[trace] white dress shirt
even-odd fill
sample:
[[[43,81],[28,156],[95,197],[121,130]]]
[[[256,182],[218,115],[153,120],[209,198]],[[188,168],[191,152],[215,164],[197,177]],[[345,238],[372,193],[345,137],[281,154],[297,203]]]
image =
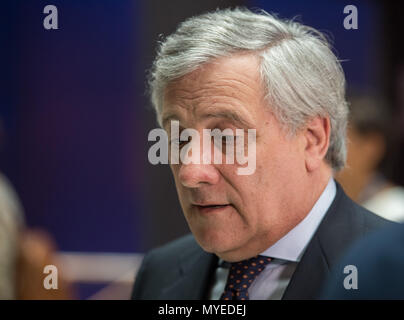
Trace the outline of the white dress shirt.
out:
[[[300,259],[335,197],[336,193],[336,185],[334,179],[330,178],[329,182],[321,195],[305,218],[282,238],[273,245],[259,255],[271,257],[273,259],[252,283],[248,291],[251,300],[276,300],[281,299],[286,289]],[[218,300],[223,292],[227,279],[229,271],[228,267],[223,267],[223,260],[220,259],[214,277],[214,283],[209,295],[210,300]]]

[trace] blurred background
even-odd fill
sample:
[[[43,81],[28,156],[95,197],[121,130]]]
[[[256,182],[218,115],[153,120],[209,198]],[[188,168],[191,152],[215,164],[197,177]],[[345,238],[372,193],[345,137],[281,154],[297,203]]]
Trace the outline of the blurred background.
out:
[[[350,130],[349,167],[337,177],[351,197],[376,211],[388,207],[392,210],[376,212],[394,221],[404,220],[404,192],[400,185],[404,184],[404,49],[402,38],[403,29],[401,21],[402,7],[399,1],[232,0],[207,0],[201,1],[165,0],[63,0],[44,1],[40,0],[1,1],[1,25],[0,178],[0,299],[65,299],[125,299],[129,297],[135,273],[146,251],[189,232],[178,202],[174,184],[168,166],[154,166],[148,163],[147,152],[152,143],[147,140],[148,132],[157,126],[145,89],[145,77],[155,55],[156,41],[173,32],[179,22],[190,16],[218,8],[241,5],[277,13],[283,18],[299,16],[298,20],[329,34],[346,74],[349,100],[353,109]],[[59,290],[44,290],[42,284],[44,277],[43,266],[47,264],[53,264],[59,267]],[[351,4],[358,8],[358,30],[346,30],[343,25],[345,6]],[[55,5],[58,11],[58,30],[46,30],[43,25],[45,5]]]

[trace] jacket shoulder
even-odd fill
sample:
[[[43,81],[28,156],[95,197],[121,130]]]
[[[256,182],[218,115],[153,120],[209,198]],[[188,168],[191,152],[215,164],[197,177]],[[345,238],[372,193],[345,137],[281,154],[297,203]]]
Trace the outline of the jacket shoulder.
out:
[[[361,206],[348,197],[344,192],[341,186],[337,183],[337,195],[322,222],[317,232],[323,251],[323,253],[327,259],[329,266],[333,266],[348,247],[352,245],[357,240],[370,232],[396,224],[381,217]]]
[[[326,279],[329,276],[330,270],[336,266],[345,252],[355,241],[369,233],[395,223],[384,219],[369,211],[353,201],[345,194],[341,186],[337,182],[337,193],[331,205],[320,224],[312,239],[308,245],[300,261],[284,294],[283,299],[316,299],[320,293]]]
[[[349,196],[344,195],[344,200],[346,207],[350,207],[354,215],[358,215],[359,217],[358,221],[362,221],[361,227],[364,229],[364,233],[384,227],[391,226],[395,225],[396,223],[386,219],[370,211],[358,204],[348,197]]]

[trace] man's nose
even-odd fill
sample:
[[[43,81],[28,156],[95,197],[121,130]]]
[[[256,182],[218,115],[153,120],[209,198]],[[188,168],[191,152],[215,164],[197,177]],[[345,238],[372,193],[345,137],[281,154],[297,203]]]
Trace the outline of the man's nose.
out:
[[[190,188],[197,188],[207,184],[213,185],[219,182],[220,174],[218,170],[213,163],[212,154],[214,149],[212,145],[204,146],[203,139],[195,139],[193,137],[188,145],[190,149],[185,149],[180,151],[188,155],[187,161],[181,161],[179,172],[179,180],[183,186]]]
[[[179,180],[183,186],[190,188],[197,188],[207,184],[213,185],[219,183],[220,175],[216,167],[212,164],[205,164],[201,163],[199,164],[191,163],[189,164],[181,164],[179,171]]]

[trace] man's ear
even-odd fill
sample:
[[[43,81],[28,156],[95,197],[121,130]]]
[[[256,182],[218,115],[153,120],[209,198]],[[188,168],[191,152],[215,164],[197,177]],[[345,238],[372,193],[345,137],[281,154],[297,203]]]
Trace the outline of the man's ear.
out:
[[[323,117],[317,116],[311,119],[306,125],[304,131],[305,151],[304,149],[305,156],[306,171],[311,172],[320,166],[323,161],[328,150],[329,144],[330,135],[331,127],[330,121],[328,117]]]

